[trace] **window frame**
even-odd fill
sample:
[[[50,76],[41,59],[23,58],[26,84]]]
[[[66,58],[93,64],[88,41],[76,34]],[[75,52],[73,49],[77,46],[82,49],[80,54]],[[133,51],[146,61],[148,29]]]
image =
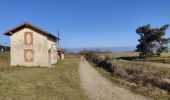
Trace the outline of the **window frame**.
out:
[[[27,62],[34,62],[34,49],[25,49],[24,52],[24,61]],[[32,59],[30,60],[27,59],[26,54],[28,52],[32,52]]]
[[[25,45],[33,45],[33,32],[25,32],[24,35],[24,41]],[[31,42],[29,43],[27,43],[27,39],[26,39],[28,34],[30,34],[31,38]]]

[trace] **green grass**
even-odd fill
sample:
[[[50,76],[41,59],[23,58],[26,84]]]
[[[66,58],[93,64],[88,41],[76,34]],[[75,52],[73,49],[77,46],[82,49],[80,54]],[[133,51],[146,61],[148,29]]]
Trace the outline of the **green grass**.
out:
[[[49,68],[42,68],[34,67],[30,68],[24,67],[10,67],[6,70],[1,70],[0,75],[0,100],[86,100],[87,98],[84,94],[84,92],[80,85],[80,81],[79,77],[78,68],[79,61],[78,57],[74,56],[67,56],[65,60],[61,61],[55,65],[53,65],[57,67]],[[0,55],[1,59],[5,59],[1,56]]]
[[[170,64],[170,58],[160,57],[149,57],[145,59],[137,59],[133,61],[143,61],[152,62],[159,63]]]
[[[113,53],[109,55],[116,58],[121,57],[134,57],[139,56],[139,53],[137,52],[126,52],[122,53]]]
[[[139,57],[139,53],[137,52],[127,52],[123,53],[115,53],[103,54],[106,55],[113,59],[115,58],[119,58],[132,61],[145,61],[150,62],[161,63],[170,64],[170,52],[166,53],[165,52],[161,54],[161,57],[148,57],[144,59],[140,59]]]
[[[125,52],[121,53],[108,53],[109,56],[117,58],[120,57],[135,57],[139,56],[139,52]],[[170,51],[167,53],[162,53],[161,56],[164,57],[170,57]],[[105,55],[105,54],[104,53],[104,55]]]

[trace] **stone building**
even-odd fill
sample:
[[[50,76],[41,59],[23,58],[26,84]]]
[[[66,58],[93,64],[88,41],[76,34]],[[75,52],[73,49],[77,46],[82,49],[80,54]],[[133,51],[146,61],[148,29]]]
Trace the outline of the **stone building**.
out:
[[[64,60],[64,52],[62,51],[58,51],[58,57],[57,55],[58,59],[59,60]]]
[[[57,62],[57,58],[58,54],[56,53],[57,51],[57,43],[59,40],[59,38],[46,31],[43,30],[29,23],[26,22],[4,33],[4,35],[10,36],[10,44],[11,66],[45,66],[51,66],[51,64],[55,64]]]

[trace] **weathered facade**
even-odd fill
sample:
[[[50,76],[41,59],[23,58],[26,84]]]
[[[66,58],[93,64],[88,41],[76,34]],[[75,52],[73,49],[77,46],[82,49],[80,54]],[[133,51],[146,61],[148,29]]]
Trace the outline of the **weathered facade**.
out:
[[[64,60],[64,52],[62,51],[58,51],[58,57],[57,55],[58,59],[59,60]]]
[[[17,27],[6,32],[3,34],[10,36],[10,40],[11,56],[11,66],[47,66],[51,66],[51,64],[55,64],[57,61],[57,45],[56,45],[59,38],[33,25],[26,22]]]

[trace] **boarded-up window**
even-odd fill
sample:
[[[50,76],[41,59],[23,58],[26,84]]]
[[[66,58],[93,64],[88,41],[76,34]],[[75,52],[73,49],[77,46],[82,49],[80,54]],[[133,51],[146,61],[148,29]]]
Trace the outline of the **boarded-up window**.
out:
[[[33,33],[31,32],[25,32],[24,36],[25,38],[24,37],[25,45],[33,45]]]
[[[34,60],[34,50],[32,49],[28,49],[24,50],[24,58],[25,62],[33,62]]]

